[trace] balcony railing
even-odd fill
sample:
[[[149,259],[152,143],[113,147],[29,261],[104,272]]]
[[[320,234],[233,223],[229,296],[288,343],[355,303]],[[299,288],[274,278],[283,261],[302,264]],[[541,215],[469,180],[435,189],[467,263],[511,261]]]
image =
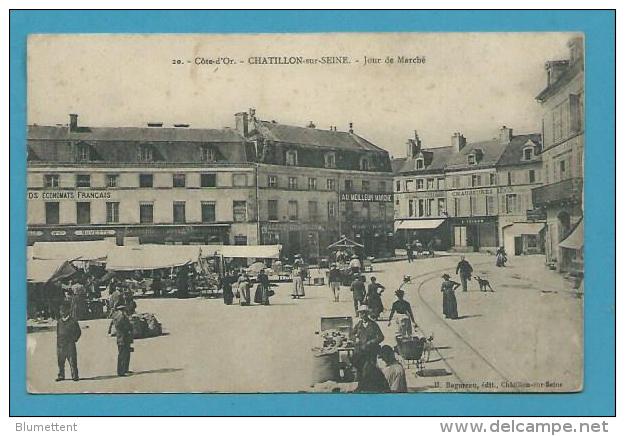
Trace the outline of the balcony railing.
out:
[[[532,198],[534,206],[544,206],[552,203],[561,202],[581,202],[583,193],[583,178],[571,178],[555,183],[536,188],[532,190]]]

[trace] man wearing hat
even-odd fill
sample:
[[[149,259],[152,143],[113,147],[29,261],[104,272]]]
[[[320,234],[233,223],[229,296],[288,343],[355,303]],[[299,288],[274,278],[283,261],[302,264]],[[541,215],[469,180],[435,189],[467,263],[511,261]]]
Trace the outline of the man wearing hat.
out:
[[[456,274],[459,275],[462,284],[463,292],[467,292],[467,284],[468,280],[471,280],[471,276],[473,271],[473,269],[469,262],[465,258],[465,256],[461,256],[461,259],[457,265]]]
[[[341,277],[341,273],[338,268],[336,263],[332,263],[329,270],[328,277],[329,285],[332,291],[334,298],[334,302],[339,302],[340,295]]]
[[[109,328],[109,334],[111,331],[111,326],[115,327],[116,340],[118,349],[117,368],[117,372],[118,376],[124,376],[129,372],[130,354],[132,350],[131,344],[133,343],[133,330],[132,325],[126,311],[126,307],[124,303],[120,301],[115,308],[115,312],[113,313],[111,325]]]
[[[58,375],[55,381],[61,381],[65,379],[65,362],[69,361],[72,379],[75,381],[79,380],[77,361],[77,356],[76,343],[81,335],[81,330],[77,320],[71,316],[69,304],[65,303],[60,307],[60,317],[57,322],[57,349]]]
[[[353,362],[358,372],[359,384],[363,381],[363,375],[368,372],[365,371],[367,366],[376,366],[377,357],[379,349],[379,344],[384,340],[384,336],[380,328],[376,322],[369,317],[369,307],[365,305],[359,305],[358,310],[359,321],[356,324],[353,331],[354,345],[354,353]]]
[[[358,275],[354,275],[354,279],[350,287],[352,294],[355,312],[358,316],[359,307],[364,303],[366,293],[365,288],[365,277]]]

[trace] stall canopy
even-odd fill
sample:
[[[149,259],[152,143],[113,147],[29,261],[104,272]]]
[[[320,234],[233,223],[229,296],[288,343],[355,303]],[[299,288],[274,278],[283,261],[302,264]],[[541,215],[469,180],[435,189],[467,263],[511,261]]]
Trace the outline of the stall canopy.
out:
[[[584,243],[584,229],[583,220],[580,221],[568,237],[558,244],[562,248],[576,250],[582,250]]]
[[[337,241],[331,244],[327,247],[330,250],[336,249],[357,248],[361,248],[365,247],[363,245],[352,240],[346,237],[342,237]]]
[[[67,260],[53,259],[42,260],[40,259],[32,259],[28,261],[27,268],[27,282],[32,283],[46,283],[50,281],[62,280],[63,279],[71,276],[78,271]]]
[[[252,258],[267,259],[265,258],[277,259],[280,257],[281,245],[277,244],[278,245],[247,245],[243,246],[233,245],[200,245],[202,256],[207,257],[218,255],[229,258]]]
[[[53,259],[66,260],[102,260],[106,258],[109,252],[116,246],[108,241],[103,240],[99,241],[62,242],[36,242],[33,247],[32,252],[33,259],[45,259],[49,260]]]
[[[535,235],[540,233],[544,229],[545,225],[544,223],[514,223],[504,227],[504,231],[508,234],[521,235]]]
[[[435,229],[439,227],[446,219],[426,219],[424,220],[402,220],[395,223],[395,230],[403,230],[401,229],[410,230],[420,230]]]
[[[106,270],[119,271],[144,270],[151,270],[163,268],[169,268],[197,262],[200,255],[200,246],[194,245],[155,245],[122,246],[113,248],[109,253]]]

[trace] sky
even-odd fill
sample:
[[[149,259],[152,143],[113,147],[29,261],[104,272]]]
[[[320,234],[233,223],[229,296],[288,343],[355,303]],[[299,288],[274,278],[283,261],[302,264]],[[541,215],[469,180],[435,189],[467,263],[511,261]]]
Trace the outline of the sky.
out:
[[[255,107],[258,118],[305,127],[311,120],[318,128],[327,129],[332,125],[345,132],[352,121],[355,132],[398,157],[405,156],[406,141],[417,131],[425,147],[447,146],[453,132],[462,132],[469,142],[494,138],[502,125],[512,127],[516,133],[540,132],[541,108],[534,98],[546,85],[545,61],[568,58],[567,42],[573,35],[569,33],[331,33],[327,34],[179,35],[30,35],[28,46],[28,122],[42,125],[67,124],[69,112],[79,114],[79,124],[87,126],[143,126],[149,121],[190,124],[192,128],[211,128],[234,127],[234,114]],[[323,56],[348,57],[350,64],[251,65],[247,59],[259,56],[299,56],[317,59]],[[225,57],[234,60],[235,64],[195,64],[196,58],[213,59]],[[397,56],[426,57],[423,64],[397,64]],[[380,64],[363,64],[365,57],[383,59]],[[393,65],[383,62],[388,57],[394,59]]]

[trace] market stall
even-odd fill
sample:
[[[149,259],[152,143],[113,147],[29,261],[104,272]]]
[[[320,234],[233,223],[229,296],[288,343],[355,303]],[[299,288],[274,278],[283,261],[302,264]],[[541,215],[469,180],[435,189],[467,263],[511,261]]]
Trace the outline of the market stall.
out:
[[[59,308],[65,298],[64,293],[59,282],[71,277],[78,272],[68,261],[56,259],[29,259],[27,266],[27,312],[29,318],[47,318],[54,317],[58,315]]]

